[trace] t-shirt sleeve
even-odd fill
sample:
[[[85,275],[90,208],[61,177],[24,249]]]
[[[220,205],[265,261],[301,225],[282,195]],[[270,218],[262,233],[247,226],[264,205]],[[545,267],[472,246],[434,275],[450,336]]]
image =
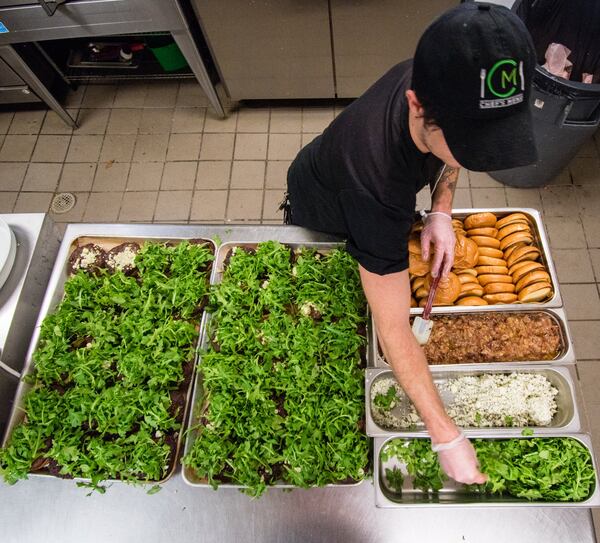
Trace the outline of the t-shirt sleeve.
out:
[[[342,191],[339,196],[339,202],[346,225],[347,239],[347,250],[364,268],[373,273],[383,275],[402,271],[408,268],[408,240],[412,226],[413,214],[403,209],[393,209],[381,204],[372,195],[365,191]]]

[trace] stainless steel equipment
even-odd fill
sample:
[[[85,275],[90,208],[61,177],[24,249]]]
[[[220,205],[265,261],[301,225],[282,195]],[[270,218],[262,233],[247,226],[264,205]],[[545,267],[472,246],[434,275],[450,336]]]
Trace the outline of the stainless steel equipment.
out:
[[[202,414],[200,410],[203,404],[204,392],[202,380],[201,361],[201,353],[199,359],[200,370],[195,377],[195,385],[192,400],[191,414],[186,432],[184,455],[189,453],[198,435],[197,429]],[[227,258],[236,247],[255,249],[258,242],[266,240],[247,235],[241,239],[245,241],[233,241],[221,244],[217,252],[210,284],[217,284],[221,282]],[[296,249],[302,247],[308,247],[325,252],[337,246],[344,246],[340,243],[314,242],[307,241],[301,242],[287,241],[280,236],[277,239]],[[184,465],[182,472],[184,481],[191,486],[211,488],[207,480],[199,479],[194,470]],[[200,341],[200,351],[205,350],[208,346],[208,324],[211,316],[207,314],[202,326]],[[220,487],[228,489],[243,489],[241,485],[226,483],[220,483]],[[293,489],[298,487],[290,484],[276,483],[272,487]],[[363,483],[360,481],[356,483],[343,483],[326,485],[333,487],[339,486],[344,487],[352,486]]]
[[[288,0],[276,2],[248,2],[241,0],[224,2],[217,0],[194,0],[193,5],[210,47],[223,82],[233,99],[326,98],[353,98],[360,95],[392,66],[413,56],[419,37],[428,24],[445,9],[457,4],[459,0],[438,0],[426,2],[397,2],[390,0],[371,2],[363,0]]]
[[[359,96],[389,69],[400,61],[413,57],[418,41],[426,27],[442,12],[458,4],[458,0],[430,0],[426,2],[398,2],[394,0],[380,0],[376,3],[362,0],[331,0],[332,37],[337,96],[341,98],[353,98]]]
[[[0,21],[8,31],[0,33],[0,45],[8,45],[20,43],[83,37],[109,36],[119,34],[128,34],[158,32],[169,32],[185,57],[195,76],[217,114],[224,116],[224,111],[194,39],[180,0],[64,0],[59,3],[47,1],[5,0],[0,2]],[[73,121],[59,104],[41,96],[67,123],[74,125]],[[45,7],[54,12],[50,14]]]
[[[46,316],[54,311],[64,297],[64,286],[68,278],[69,256],[76,247],[90,243],[94,243],[107,250],[126,242],[135,242],[141,245],[145,241],[168,242],[178,242],[186,238],[180,238],[157,236],[111,236],[93,235],[91,236],[81,236],[71,239],[67,247],[68,251],[62,259],[64,251],[59,254],[55,262],[51,283],[48,286],[44,300],[44,308],[39,312],[35,329],[32,336],[25,364],[21,372],[21,378],[32,374],[34,367],[33,356],[38,347],[41,325]],[[25,416],[24,403],[24,398],[31,386],[23,380],[20,380],[14,399],[10,417],[2,444],[6,443],[17,425],[23,422]],[[193,375],[186,393],[185,407],[183,421],[186,420],[189,407],[193,380]],[[180,431],[177,437],[175,456],[179,455],[184,435]],[[173,474],[178,464],[174,463],[170,468],[165,476],[159,483],[166,482]],[[33,477],[54,477],[41,469],[40,471],[29,474]],[[210,238],[203,238],[211,247],[213,254],[216,253],[216,242]],[[90,481],[87,479],[82,479],[78,478],[77,481]],[[206,321],[202,313],[202,323]],[[197,323],[202,330],[203,328],[201,323]],[[45,304],[49,299],[49,305]],[[69,239],[65,235],[65,240]]]
[[[193,5],[228,94],[234,99],[301,98],[334,98],[335,89],[331,50],[329,13],[327,0],[287,0],[275,2],[249,2],[242,0],[230,0],[226,2],[219,0],[194,0]]]
[[[594,543],[595,539],[590,509],[555,509],[533,508],[474,511],[454,508],[450,510],[378,509],[373,504],[373,488],[369,483],[347,488],[327,488],[286,492],[274,489],[256,501],[234,490],[213,491],[205,488],[189,488],[177,474],[156,494],[148,496],[142,488],[116,483],[103,495],[86,496],[87,490],[76,487],[73,482],[50,478],[34,478],[11,487],[0,483],[0,500],[2,504],[2,541],[8,543],[25,543],[45,541],[104,543],[109,539],[116,542],[135,541],[161,543],[174,537],[181,543],[216,543],[244,541],[263,541],[273,543],[301,543],[321,541],[351,543],[382,543],[402,541],[472,541],[528,543],[539,540],[548,543]],[[72,239],[86,235],[191,238],[218,238],[225,242],[250,237],[260,240],[278,239],[291,242],[338,241],[333,237],[295,227],[267,226],[143,225],[94,225],[79,224],[68,226],[56,261],[65,261]],[[55,267],[48,292],[60,275],[60,267]],[[42,307],[47,309],[50,299],[48,294]]]
[[[550,363],[555,364],[575,364],[576,359],[573,347],[573,342],[564,309],[560,308],[531,310],[520,310],[518,306],[501,310],[496,309],[491,311],[483,307],[474,307],[467,311],[462,307],[457,307],[460,311],[450,311],[449,307],[440,308],[440,312],[435,314],[439,316],[479,315],[487,313],[523,313],[527,312],[534,313],[545,313],[552,317],[559,326],[561,334],[562,344],[562,350],[552,361],[544,360],[541,361],[531,360],[521,362],[517,361],[511,362],[517,365],[536,363],[546,364]],[[373,367],[389,368],[389,364],[380,353],[379,345],[375,323],[371,322],[371,335],[370,339],[372,356],[370,359]],[[473,367],[474,364],[465,359],[464,363],[454,364],[437,364],[429,366],[431,369],[438,368],[443,368],[447,369],[464,367],[465,368]],[[483,365],[496,365],[501,368],[509,364],[505,362],[491,362],[489,363],[480,363]],[[443,308],[448,311],[442,312]]]
[[[374,438],[374,478],[376,506],[381,507],[430,507],[435,504],[446,508],[470,506],[468,507],[506,507],[513,508],[517,506],[527,508],[544,506],[554,509],[600,507],[600,487],[597,480],[597,466],[592,450],[591,437],[586,434],[561,434],[555,433],[552,437],[572,438],[577,440],[589,451],[596,477],[591,496],[581,502],[550,502],[530,501],[513,497],[466,492],[460,485],[452,481],[447,481],[442,490],[438,494],[428,493],[413,489],[411,477],[405,477],[401,494],[390,489],[386,482],[384,469],[396,466],[402,469],[403,464],[396,459],[383,462],[380,457],[382,448],[391,440],[396,438]],[[478,434],[472,437],[487,439],[515,438],[515,436],[501,435],[491,435],[482,429]],[[539,438],[552,436],[544,435]],[[526,436],[519,439],[528,439]]]
[[[579,414],[580,409],[572,366],[541,366],[527,365],[521,366],[508,364],[499,368],[497,364],[491,370],[489,366],[481,365],[474,365],[470,368],[444,369],[432,367],[432,374],[434,382],[438,386],[452,379],[468,376],[479,376],[485,374],[506,374],[514,372],[538,374],[544,376],[558,392],[556,397],[557,411],[549,426],[529,426],[535,429],[536,435],[555,434],[559,432],[577,433],[582,431],[582,421]],[[414,428],[385,428],[375,422],[373,416],[371,403],[372,397],[372,387],[379,379],[393,378],[392,370],[376,369],[367,369],[365,379],[366,413],[366,433],[372,437],[415,436],[425,437],[429,435],[420,421]],[[471,427],[463,429],[467,435],[474,435],[485,431],[490,435],[498,434],[515,437],[521,435],[522,427],[505,427],[486,428],[484,429]],[[403,413],[409,409],[411,404],[408,402],[398,408]],[[441,396],[445,404],[451,399]]]
[[[20,374],[25,364],[26,354],[40,307],[44,296],[56,254],[59,248],[60,236],[49,216],[41,214],[16,214],[0,215],[8,224],[14,233],[18,244],[15,261],[9,277],[0,290],[0,358],[4,364]],[[0,371],[0,435],[2,435],[12,406],[12,402],[19,380],[5,371]]]
[[[532,232],[534,239],[534,244],[541,252],[540,260],[544,265],[550,276],[553,289],[553,294],[551,298],[541,303],[528,303],[498,304],[483,306],[437,306],[432,309],[432,314],[443,312],[464,312],[466,308],[486,311],[499,310],[504,310],[512,308],[521,310],[545,307],[556,308],[563,306],[556,270],[551,255],[549,241],[543,225],[540,212],[532,208],[510,208],[496,208],[452,209],[452,218],[463,219],[469,215],[482,212],[490,212],[501,218],[512,213],[523,213],[529,217],[532,227]],[[423,313],[423,308],[410,308],[410,315],[418,315]]]

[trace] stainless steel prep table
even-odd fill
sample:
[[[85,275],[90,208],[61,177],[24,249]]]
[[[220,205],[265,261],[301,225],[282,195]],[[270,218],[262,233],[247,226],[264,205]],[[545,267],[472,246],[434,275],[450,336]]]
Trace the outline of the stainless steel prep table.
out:
[[[24,365],[26,353],[45,292],[59,246],[60,236],[49,216],[42,213],[29,213],[27,214],[0,214],[0,218],[6,222],[14,233],[18,244],[16,256],[10,275],[0,290],[0,360],[10,368],[20,373]],[[3,433],[18,382],[16,378],[4,371],[0,371],[0,436]]]
[[[0,483],[0,502],[2,506],[1,534],[3,543],[56,542],[149,543],[169,541],[203,543],[235,541],[302,543],[319,541],[352,543],[383,542],[507,542],[596,542],[590,509],[537,508],[500,510],[468,508],[460,509],[395,510],[377,509],[374,503],[374,489],[370,480],[356,487],[285,491],[272,489],[259,500],[254,500],[234,490],[193,488],[185,485],[179,472],[156,495],[148,496],[143,489],[120,484],[113,485],[105,495],[96,494],[86,497],[88,490],[76,487],[74,481],[34,477],[10,487]],[[332,237],[295,227],[266,226],[102,225],[68,225],[57,261],[62,262],[68,253],[71,239],[85,235],[116,235],[175,238],[217,237],[224,242],[233,240],[334,241]],[[50,293],[57,272],[63,267],[57,264],[50,281]]]

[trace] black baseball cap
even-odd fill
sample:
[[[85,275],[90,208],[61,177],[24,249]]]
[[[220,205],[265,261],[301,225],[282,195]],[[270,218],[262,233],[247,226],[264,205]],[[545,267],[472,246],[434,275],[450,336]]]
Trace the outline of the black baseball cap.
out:
[[[507,8],[489,3],[468,2],[451,9],[440,16],[426,29],[418,44],[413,63],[412,87],[418,98],[432,113],[437,125],[442,129],[449,148],[456,160],[464,167],[476,171],[492,171],[527,165],[537,160],[529,98],[536,61],[535,50],[530,36],[523,22]]]

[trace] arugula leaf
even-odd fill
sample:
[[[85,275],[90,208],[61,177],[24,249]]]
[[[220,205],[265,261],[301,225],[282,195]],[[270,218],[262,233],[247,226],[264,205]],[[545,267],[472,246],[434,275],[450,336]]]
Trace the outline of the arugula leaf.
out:
[[[481,490],[494,494],[504,494],[528,500],[556,502],[578,502],[587,499],[593,491],[596,483],[595,474],[591,457],[587,448],[575,439],[567,437],[556,438],[500,439],[474,439],[473,444],[483,473],[487,474],[488,480],[485,485],[481,485]],[[406,465],[407,471],[413,478],[413,486],[424,491],[436,491],[442,488],[445,477],[439,465],[436,455],[431,449],[429,440],[421,439],[408,440],[394,439],[386,444],[381,453],[382,462],[397,458]],[[391,481],[388,476],[388,485],[392,488],[394,473]],[[467,491],[473,491],[474,487],[465,486]]]
[[[208,406],[202,417],[197,439],[183,462],[216,488],[222,481],[244,485],[250,495],[259,496],[278,480],[303,487],[320,486],[349,479],[358,480],[364,478],[368,460],[368,440],[360,428],[364,415],[364,376],[361,366],[361,351],[365,344],[366,305],[354,259],[346,251],[334,250],[325,256],[306,248],[294,251],[277,241],[260,243],[255,250],[234,249],[226,264],[221,283],[211,289],[209,307],[212,315],[209,326],[210,346],[201,361],[204,393]]]
[[[65,283],[63,302],[42,323],[38,348],[34,355],[35,370],[28,380],[33,386],[24,399],[26,420],[16,427],[6,447],[0,450],[0,472],[9,484],[42,467],[54,475],[89,479],[82,486],[103,492],[101,481],[112,478],[133,482],[160,480],[165,476],[175,450],[176,435],[181,425],[183,404],[175,400],[187,390],[186,371],[193,364],[199,312],[208,297],[208,278],[213,254],[208,246],[183,242],[176,245],[145,243],[136,257],[137,275],[128,276],[120,272],[110,273],[105,269],[94,275],[81,270]]]
[[[390,386],[385,394],[381,393],[375,395],[373,402],[377,408],[388,411],[396,405],[397,397],[396,390],[394,386]]]

